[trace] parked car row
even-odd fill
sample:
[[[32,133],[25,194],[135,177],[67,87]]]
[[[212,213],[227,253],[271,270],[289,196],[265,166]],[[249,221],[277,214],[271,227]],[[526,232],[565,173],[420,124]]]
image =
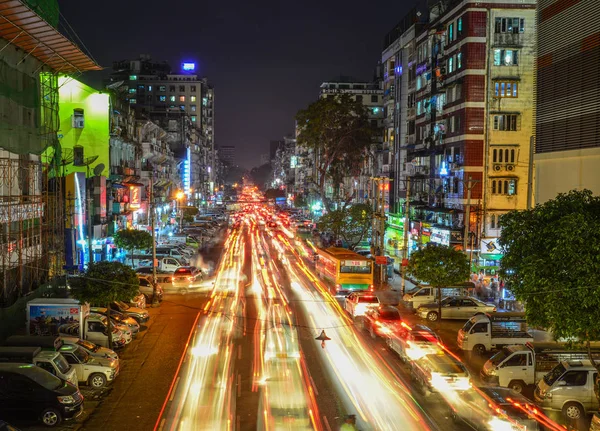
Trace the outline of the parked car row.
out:
[[[83,410],[83,396],[79,390],[79,385],[84,384],[96,389],[102,388],[113,381],[119,373],[120,367],[119,358],[114,351],[98,346],[91,342],[73,337],[35,336],[11,336],[5,341],[4,346],[0,347],[0,417],[15,420],[27,420],[36,419],[44,425],[51,427],[59,425],[62,421],[76,418]]]

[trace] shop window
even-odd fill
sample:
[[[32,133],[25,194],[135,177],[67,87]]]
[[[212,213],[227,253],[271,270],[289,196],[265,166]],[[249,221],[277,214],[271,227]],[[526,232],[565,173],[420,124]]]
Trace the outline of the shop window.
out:
[[[517,179],[493,179],[491,182],[491,193],[494,195],[504,195],[511,196],[517,194]]]
[[[515,114],[505,114],[503,115],[495,115],[493,118],[493,129],[500,131],[518,131],[518,125],[519,115]]]

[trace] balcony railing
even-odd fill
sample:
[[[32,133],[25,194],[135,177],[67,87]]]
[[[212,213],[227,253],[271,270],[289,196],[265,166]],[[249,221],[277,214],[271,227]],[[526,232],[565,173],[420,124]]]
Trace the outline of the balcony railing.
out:
[[[522,47],[524,42],[524,34],[502,33],[494,33],[494,46],[520,47]]]

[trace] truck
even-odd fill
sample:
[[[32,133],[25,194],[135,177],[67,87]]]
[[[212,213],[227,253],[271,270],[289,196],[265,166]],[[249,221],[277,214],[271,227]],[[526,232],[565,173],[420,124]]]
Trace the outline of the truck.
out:
[[[483,382],[510,388],[520,393],[528,386],[534,385],[555,366],[562,361],[580,360],[589,358],[587,349],[574,349],[564,343],[538,343],[534,342],[521,345],[505,346],[485,363],[480,373]],[[592,350],[593,359],[600,360],[600,346],[596,343]]]
[[[29,364],[37,366],[49,372],[59,378],[72,384],[78,388],[78,381],[76,371],[66,360],[60,353],[50,350],[43,350],[39,347],[17,347],[5,346],[0,348],[0,363],[14,363]]]
[[[589,413],[599,411],[599,400],[597,394],[598,382],[597,384],[598,370],[589,360],[577,360],[573,361],[563,361],[558,364],[539,381],[534,392],[534,402],[546,411],[562,411],[565,418],[570,421],[575,421],[585,417]]]
[[[43,351],[54,352],[61,354],[75,371],[79,383],[83,383],[95,388],[102,388],[109,382],[113,381],[119,371],[119,364],[118,360],[107,358],[98,358],[90,356],[84,349],[77,345],[69,344],[65,344],[61,338],[49,336],[10,336],[5,342],[5,346],[19,348],[24,347],[39,348]]]
[[[90,313],[89,304],[82,304],[77,300],[70,298],[37,298],[27,302],[27,329],[28,335],[45,336],[56,336],[60,335],[77,336],[104,347],[108,347],[108,328],[99,322],[88,320]],[[114,347],[120,347],[126,343],[121,333],[113,328],[112,337]]]
[[[458,347],[463,350],[482,355],[489,351],[500,349],[505,346],[519,344],[523,345],[533,342],[534,338],[527,330],[525,313],[521,312],[494,312],[496,313],[479,314],[471,317],[459,331],[457,338]]]
[[[157,254],[156,265],[159,270],[166,272],[174,272],[178,268],[185,265],[185,263],[174,257],[165,256],[161,256]],[[144,267],[152,267],[152,254],[139,254],[133,255],[133,259],[129,255],[125,262],[127,264],[132,264],[133,268]]]

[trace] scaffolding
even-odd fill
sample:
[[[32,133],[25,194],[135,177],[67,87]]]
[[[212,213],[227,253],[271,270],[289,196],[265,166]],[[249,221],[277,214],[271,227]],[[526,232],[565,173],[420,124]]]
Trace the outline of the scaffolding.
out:
[[[60,149],[57,138],[59,124],[57,75],[52,73],[40,73],[38,84],[26,91],[35,91],[39,96],[34,98],[24,94],[23,87],[18,88],[12,93],[4,91],[2,103],[3,107],[18,113],[18,117],[10,118],[3,126],[5,133],[0,143],[0,237],[0,307],[11,305],[21,296],[48,282],[53,277],[61,273],[64,259],[64,216],[63,180],[60,176]],[[4,80],[0,85],[5,88],[31,77],[26,75],[20,80]],[[16,128],[16,136],[10,136],[10,128],[14,123],[22,125]],[[20,139],[25,132],[24,128],[35,137],[27,140]],[[32,107],[29,101],[36,101]],[[41,152],[50,147],[51,151]],[[29,115],[34,115],[30,122]],[[1,74],[0,79],[7,75]]]

